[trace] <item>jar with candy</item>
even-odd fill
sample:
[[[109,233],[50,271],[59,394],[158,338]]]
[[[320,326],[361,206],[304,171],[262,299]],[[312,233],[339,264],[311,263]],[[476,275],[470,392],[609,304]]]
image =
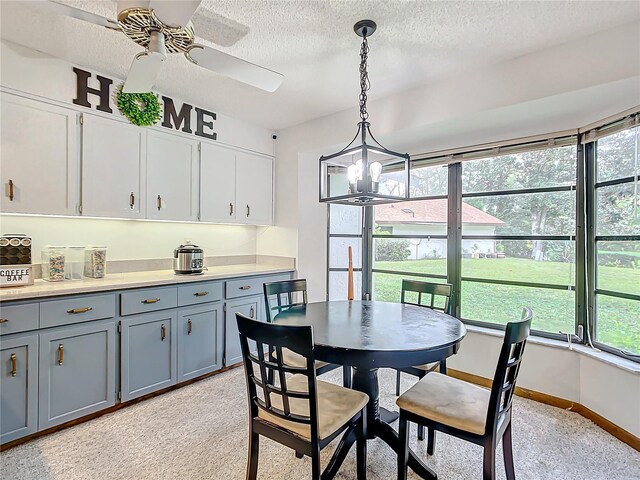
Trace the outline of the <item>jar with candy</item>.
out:
[[[88,246],[85,251],[84,276],[92,278],[103,278],[106,273],[106,260],[107,246]]]
[[[65,247],[53,246],[45,246],[42,251],[41,259],[42,275],[42,280],[53,282],[63,281],[65,277]]]

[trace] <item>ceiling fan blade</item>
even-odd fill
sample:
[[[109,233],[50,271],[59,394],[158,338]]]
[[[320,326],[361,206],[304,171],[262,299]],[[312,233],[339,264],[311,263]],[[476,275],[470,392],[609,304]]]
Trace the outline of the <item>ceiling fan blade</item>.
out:
[[[233,20],[207,10],[201,9],[191,20],[198,37],[203,39],[225,47],[232,46],[249,33],[249,27]]]
[[[134,59],[132,63],[123,88],[123,92],[128,93],[146,93],[152,90],[159,73],[162,65],[166,57],[160,53],[146,51],[137,55]]]
[[[57,14],[74,18],[115,30],[120,30],[119,25],[114,21],[102,16],[64,4],[59,3],[51,0],[26,0],[19,3],[22,5],[29,5],[42,10]]]
[[[229,77],[233,79],[253,86],[269,92],[274,92],[281,84],[284,78],[282,74],[273,71],[206,46],[194,44],[189,49],[186,55],[193,63],[219,74]]]
[[[200,0],[151,0],[149,3],[149,8],[153,10],[157,18],[161,20],[165,25],[176,27],[185,27],[202,1]]]

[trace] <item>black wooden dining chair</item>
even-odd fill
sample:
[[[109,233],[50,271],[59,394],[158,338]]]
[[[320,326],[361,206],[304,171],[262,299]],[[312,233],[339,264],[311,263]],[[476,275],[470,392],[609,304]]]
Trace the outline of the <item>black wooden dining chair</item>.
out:
[[[402,279],[401,303],[425,307],[441,311],[450,315],[450,310],[452,291],[452,284],[439,284],[412,280]],[[443,374],[446,374],[446,359],[439,362],[435,362],[396,370],[396,395],[400,396],[400,390],[401,372],[413,375],[420,379],[430,372],[438,370]],[[417,432],[418,440],[424,440],[424,427],[419,426]],[[428,433],[429,437],[429,444],[433,445],[435,441],[434,432],[430,430]],[[436,299],[439,297],[443,298],[443,306],[436,305]],[[409,299],[409,293],[416,295],[411,295],[417,300]]]
[[[264,292],[267,322],[270,323],[277,314],[290,309],[304,307],[307,303],[307,284],[306,279],[297,279],[267,283],[264,284]],[[283,349],[284,363],[290,366],[300,366],[304,365],[304,358],[288,349]],[[316,374],[320,375],[341,367],[340,365],[331,364],[316,360]],[[349,389],[351,386],[351,367],[344,365],[343,367],[343,385]]]
[[[508,323],[492,384],[490,390],[438,373],[429,374],[401,396],[396,402],[400,409],[399,436],[401,447],[398,457],[398,480],[407,480],[407,468],[409,432],[408,422],[414,422],[484,447],[483,468],[483,480],[495,480],[495,454],[497,444],[502,437],[504,460],[507,480],[515,480],[511,426],[512,400],[526,342],[529,335],[532,319],[532,311],[528,307],[523,310],[522,319],[517,322]]]
[[[295,450],[297,454],[310,456],[312,461],[312,479],[321,480],[320,451],[343,432],[344,452],[334,455],[322,475],[332,478],[339,468],[352,444],[357,442],[357,479],[366,479],[366,406],[369,398],[365,393],[317,380],[314,365],[314,350],[312,326],[283,326],[256,321],[237,313],[236,315],[243,359],[249,403],[249,451],[246,478],[252,480],[257,477],[260,434]],[[282,354],[285,347],[295,352],[305,360],[305,366],[289,366],[282,362]],[[273,346],[277,353],[274,362],[269,359],[264,350],[265,345]],[[277,381],[273,383],[265,381],[269,369],[275,372]],[[257,343],[257,352],[252,354],[249,344],[250,340]]]

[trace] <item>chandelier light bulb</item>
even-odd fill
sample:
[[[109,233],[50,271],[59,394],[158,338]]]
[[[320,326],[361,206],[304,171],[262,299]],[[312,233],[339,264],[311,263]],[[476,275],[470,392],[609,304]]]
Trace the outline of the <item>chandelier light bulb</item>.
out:
[[[347,171],[347,175],[349,184],[355,184],[357,180],[358,175],[356,169],[357,171],[357,167],[354,163],[348,167]]]
[[[358,180],[362,180],[363,178],[363,164],[362,159],[359,159],[356,163],[355,165],[356,169],[356,179]]]
[[[372,182],[377,183],[379,182],[382,169],[382,166],[380,162],[374,162],[370,164],[369,168]]]

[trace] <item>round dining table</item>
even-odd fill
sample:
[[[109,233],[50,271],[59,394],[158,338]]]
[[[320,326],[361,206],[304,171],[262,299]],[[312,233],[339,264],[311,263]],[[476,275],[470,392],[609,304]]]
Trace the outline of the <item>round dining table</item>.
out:
[[[369,395],[367,410],[367,439],[379,437],[399,454],[400,443],[397,432],[391,425],[399,415],[379,406],[378,368],[401,368],[441,361],[456,353],[466,333],[466,328],[460,320],[439,311],[417,305],[371,301],[327,301],[292,307],[279,313],[272,322],[283,325],[311,325],[313,329],[315,359],[330,363],[351,366],[353,371],[352,387]],[[422,478],[434,479],[438,476],[410,449],[409,456],[409,467]],[[344,436],[333,457],[338,459],[336,471],[355,439],[355,434],[350,437]]]

